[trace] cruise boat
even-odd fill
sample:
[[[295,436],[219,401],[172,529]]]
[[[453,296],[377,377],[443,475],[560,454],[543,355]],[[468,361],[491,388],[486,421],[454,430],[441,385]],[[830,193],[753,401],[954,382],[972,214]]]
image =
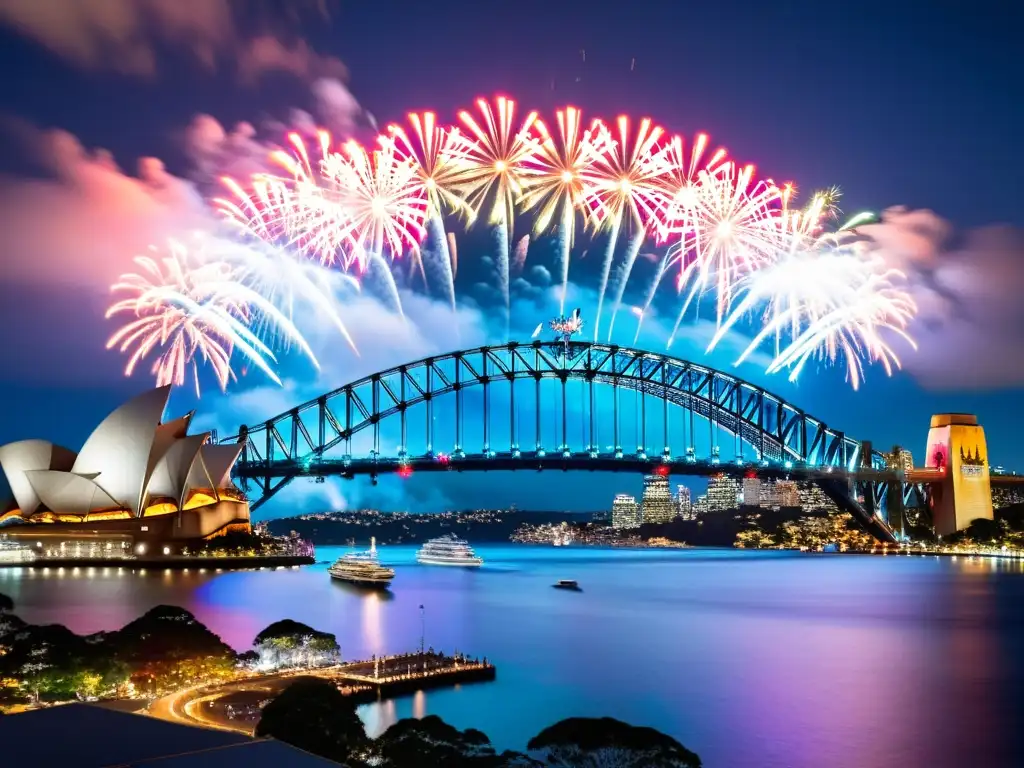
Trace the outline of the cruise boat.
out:
[[[369,551],[345,554],[329,567],[328,571],[331,577],[340,581],[357,584],[383,587],[387,587],[395,576],[394,570],[379,563],[375,542],[375,538],[371,538],[371,547]]]
[[[422,564],[473,567],[480,567],[484,561],[469,547],[468,543],[452,534],[444,536],[427,541],[417,553],[416,557],[418,562]]]

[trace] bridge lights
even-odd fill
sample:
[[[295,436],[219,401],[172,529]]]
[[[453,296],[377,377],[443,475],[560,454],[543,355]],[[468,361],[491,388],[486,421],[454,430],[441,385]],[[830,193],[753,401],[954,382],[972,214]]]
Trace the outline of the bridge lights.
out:
[[[541,458],[545,457],[546,455],[546,451],[542,448],[538,448],[537,451],[537,456]]]
[[[637,451],[637,457],[642,460],[646,460],[647,456],[645,450],[641,449]]]
[[[784,468],[788,470],[793,468],[793,464],[792,461],[786,460],[784,463]]]
[[[514,448],[511,453],[513,458],[520,458],[521,456],[521,452],[518,448]]]
[[[402,464],[398,469],[398,473],[401,478],[405,479],[409,477],[414,473],[412,467],[406,464]]]
[[[617,446],[614,451],[614,458],[619,459],[623,458],[623,453],[621,448]]]
[[[589,451],[589,457],[593,459],[599,458],[598,457],[600,452],[596,449],[592,448]]]

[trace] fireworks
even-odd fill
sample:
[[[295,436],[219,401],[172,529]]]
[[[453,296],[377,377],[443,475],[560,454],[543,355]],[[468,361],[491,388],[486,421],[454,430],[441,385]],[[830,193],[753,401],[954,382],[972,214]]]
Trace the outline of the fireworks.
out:
[[[522,174],[525,162],[532,152],[533,144],[530,140],[530,130],[537,117],[537,112],[530,112],[519,126],[515,120],[515,102],[504,97],[498,97],[496,112],[484,98],[476,101],[482,119],[481,123],[469,112],[464,110],[459,113],[459,118],[469,131],[469,143],[452,157],[458,171],[456,184],[460,194],[476,219],[487,202],[492,201],[487,221],[497,227],[498,237],[499,277],[506,308],[509,309],[509,251],[516,204],[522,192]]]
[[[625,261],[618,276],[612,321],[609,325],[609,339],[633,263],[646,235],[648,224],[662,214],[666,207],[661,183],[666,167],[659,160],[658,143],[664,131],[646,118],[640,121],[636,134],[631,136],[629,119],[621,115],[617,121],[617,132],[593,156],[593,162],[584,174],[592,190],[588,202],[597,221],[610,232],[602,269],[595,329],[595,341],[598,336],[604,297],[608,284],[614,252],[623,223],[632,230]]]
[[[898,286],[906,277],[900,272],[886,267],[883,260],[859,242],[845,240],[844,234],[851,229],[849,224],[835,233],[806,238],[803,247],[792,249],[770,265],[749,274],[737,287],[743,296],[712,338],[708,351],[714,348],[741,318],[763,305],[763,326],[737,360],[738,365],[768,340],[774,341],[774,356],[766,371],[771,374],[786,368],[791,369],[790,380],[795,380],[807,362],[814,359],[845,364],[847,379],[856,390],[864,378],[864,363],[877,362],[890,374],[901,363],[884,336],[890,333],[915,346],[906,329],[917,310],[911,297]],[[809,210],[808,220],[822,210],[818,200]],[[804,224],[807,231],[814,225]]]
[[[538,119],[535,124],[539,137],[522,172],[524,192],[521,205],[525,211],[536,209],[535,234],[547,231],[553,220],[557,222],[561,262],[561,310],[564,312],[571,250],[573,243],[576,220],[581,210],[586,215],[590,213],[587,203],[595,191],[588,182],[586,173],[598,157],[607,147],[610,137],[604,125],[596,120],[587,131],[582,130],[582,116],[580,111],[572,106],[556,112],[558,131],[557,140],[548,130],[545,124]]]
[[[692,231],[681,232],[681,239],[676,248],[676,260],[681,266],[678,284],[681,291],[689,283],[690,289],[681,308],[672,335],[673,339],[689,305],[712,284],[716,295],[716,314],[719,325],[728,313],[737,281],[746,275],[772,262],[780,246],[779,212],[774,204],[779,200],[779,189],[769,182],[753,181],[754,168],[750,166],[739,168],[731,162],[712,172],[702,171],[699,175],[697,202]]]
[[[640,306],[632,307],[637,336],[667,274],[677,266],[678,316],[667,344],[671,345],[688,310],[707,294],[714,301],[717,330],[709,350],[741,325],[755,337],[739,361],[774,341],[770,373],[786,369],[795,377],[811,359],[844,364],[852,386],[858,387],[870,362],[892,371],[901,363],[886,339],[903,338],[917,309],[901,287],[902,275],[886,268],[882,255],[846,236],[864,219],[858,216],[837,230],[840,192],[837,187],[815,194],[805,208],[796,208],[796,188],[758,179],[752,166],[738,164],[701,133],[691,142],[668,136],[649,119],[586,122],[574,106],[557,110],[549,123],[532,111],[519,116],[515,102],[502,96],[458,114],[459,127],[444,124],[433,112],[411,113],[404,125],[391,125],[370,149],[352,141],[336,146],[327,131],[288,135],[283,148],[270,153],[268,168],[246,180],[223,179],[227,194],[213,201],[239,240],[219,238],[193,254],[176,244],[167,256],[139,259],[139,273],[125,276],[114,288],[122,296],[109,315],[135,315],[109,342],[129,354],[128,372],[155,355],[154,372],[160,382],[181,382],[206,362],[223,389],[232,378],[232,355],[240,354],[275,380],[271,348],[294,346],[316,361],[294,322],[311,309],[356,348],[339,313],[338,293],[381,284],[399,316],[403,311],[396,281],[422,274],[425,285],[442,287],[454,312],[457,259],[454,223],[490,227],[495,238],[499,287],[510,319],[510,272],[523,270],[528,253],[544,252],[543,238],[554,235],[561,313],[565,310],[572,251],[579,221],[605,237],[593,337],[597,340],[606,302],[611,304],[607,333],[609,341],[642,245],[650,235],[661,248],[649,255],[658,271]],[[566,341],[583,330],[577,311],[554,330]],[[516,215],[528,216],[530,234],[513,237]],[[398,272],[397,263],[408,253],[409,269]],[[615,255],[621,239],[626,241],[620,262]],[[476,255],[471,242],[463,259]]]
[[[141,255],[134,260],[140,272],[124,275],[112,288],[113,292],[130,294],[113,304],[106,313],[106,318],[126,314],[133,315],[107,342],[107,349],[117,346],[122,353],[132,349],[124,374],[130,376],[138,364],[155,351],[160,350],[151,368],[159,386],[165,384],[183,385],[190,368],[198,394],[199,389],[198,364],[200,359],[209,364],[223,390],[235,376],[231,366],[232,352],[236,347],[276,383],[281,382],[268,364],[275,359],[270,349],[248,330],[249,307],[217,289],[231,278],[231,268],[224,261],[201,264],[190,263],[187,250],[179,243],[172,243],[169,255],[160,260]]]

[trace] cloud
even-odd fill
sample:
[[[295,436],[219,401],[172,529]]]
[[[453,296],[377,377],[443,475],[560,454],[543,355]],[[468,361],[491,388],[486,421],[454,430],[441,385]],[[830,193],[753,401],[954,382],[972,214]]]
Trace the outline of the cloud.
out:
[[[227,61],[244,84],[253,85],[267,72],[285,72],[306,80],[327,76],[339,77],[345,74],[344,65],[336,59],[314,53],[305,42],[297,38],[286,41],[265,31],[249,33],[255,19],[264,27],[281,28],[288,19],[274,14],[257,15],[255,6],[246,0],[77,0],[73,2],[41,2],[37,0],[0,0],[0,21],[79,67],[95,71],[112,71],[129,76],[152,77],[158,73],[161,54],[166,50],[185,55],[210,72]],[[293,2],[291,17],[300,22],[311,8],[323,17],[323,3]]]
[[[903,367],[927,389],[938,390],[1014,388],[1024,386],[1024,357],[1018,353],[1024,328],[1024,232],[1007,226],[994,226],[972,230],[956,237],[950,224],[930,211],[895,208],[885,212],[880,223],[858,229],[876,242],[890,262],[904,270],[920,313],[910,329],[920,349],[902,354]]]

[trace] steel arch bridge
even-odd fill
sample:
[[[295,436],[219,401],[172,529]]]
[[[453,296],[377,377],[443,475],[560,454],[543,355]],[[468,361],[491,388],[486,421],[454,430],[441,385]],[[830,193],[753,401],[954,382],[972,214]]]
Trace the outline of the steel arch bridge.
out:
[[[481,347],[429,357],[367,376],[256,425],[240,427],[238,434],[220,442],[242,442],[243,448],[234,473],[248,492],[256,485],[252,508],[257,509],[294,478],[369,475],[374,479],[387,472],[545,469],[748,475],[815,481],[842,508],[852,513],[880,540],[896,539],[881,513],[887,486],[894,483],[880,453],[760,387],[706,366],[643,350],[595,343],[534,341]],[[622,447],[627,410],[622,393],[633,393],[636,449]],[[382,424],[393,424],[401,436],[393,456],[381,450]],[[723,434],[734,441],[735,460],[721,461],[718,448]],[[438,413],[454,435],[442,453],[438,433]],[[466,428],[483,433],[478,451],[466,451]],[[410,428],[419,432],[426,446],[424,452],[409,451]],[[570,438],[569,420],[579,421],[581,438],[575,445]],[[475,392],[483,410],[467,408],[466,399]],[[602,448],[601,430],[610,427],[612,444]],[[671,445],[681,438],[686,449],[674,456]],[[369,449],[353,452],[353,441],[357,436]],[[533,425],[522,425],[524,408],[533,415]],[[661,445],[651,454],[647,446],[652,439]],[[545,404],[556,418],[545,418]],[[445,401],[451,422],[443,418]],[[698,452],[706,430],[707,444]]]

